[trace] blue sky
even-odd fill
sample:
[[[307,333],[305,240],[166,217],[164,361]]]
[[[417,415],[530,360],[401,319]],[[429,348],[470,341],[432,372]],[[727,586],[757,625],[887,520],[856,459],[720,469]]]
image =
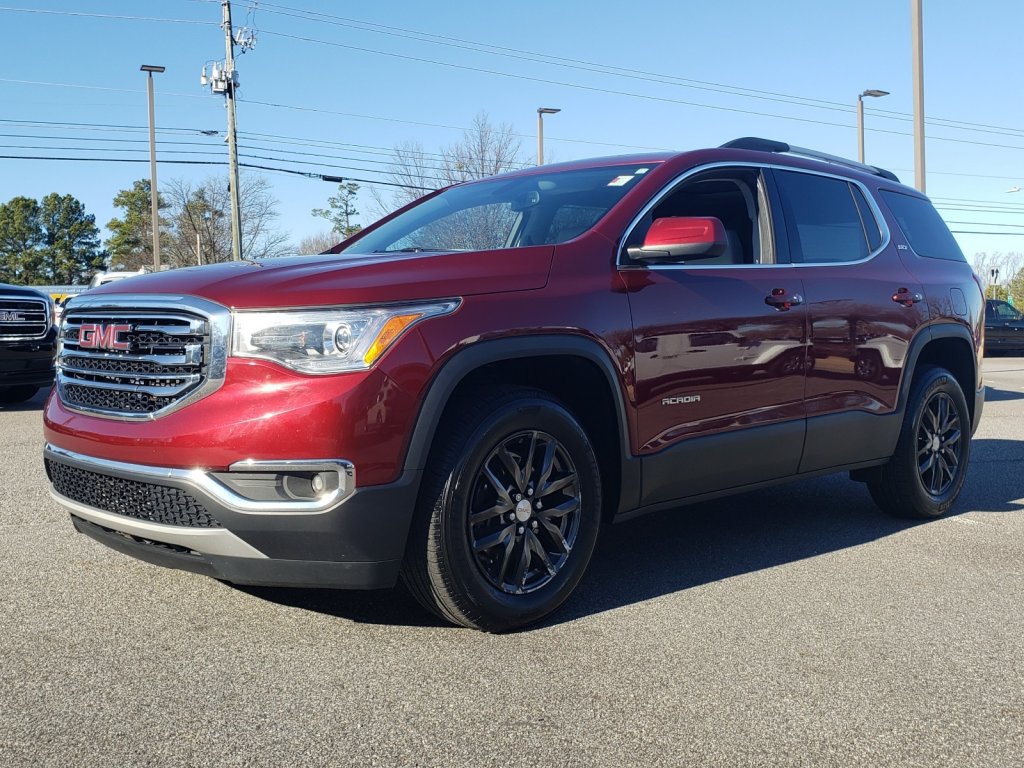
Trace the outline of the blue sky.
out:
[[[282,0],[274,3],[233,3],[234,25],[256,29],[258,44],[236,62],[242,84],[237,112],[243,160],[269,166],[367,179],[383,179],[390,148],[414,140],[431,152],[456,141],[480,111],[520,133],[524,160],[534,157],[537,106],[563,109],[545,121],[547,161],[626,153],[642,148],[681,149],[718,145],[737,136],[759,135],[855,158],[855,96],[869,87],[891,91],[888,97],[866,100],[866,161],[891,169],[913,185],[910,0],[777,0],[540,2],[325,2]],[[149,160],[144,63],[167,67],[156,79],[159,179],[226,177],[226,168],[168,164],[166,160],[226,160],[224,99],[199,86],[202,64],[224,58],[219,0],[8,0],[0,6],[0,149],[0,155],[119,157]],[[924,1],[928,192],[953,230],[1004,233],[956,235],[966,253],[1024,251],[1024,194],[1005,191],[1024,184],[1024,102],[1021,85],[1024,3],[1020,0]],[[116,213],[111,199],[135,179],[148,178],[148,164],[0,159],[0,200],[67,192],[80,199],[102,227]],[[309,213],[337,189],[334,185],[294,175],[266,174],[280,202],[280,225],[296,240],[327,227]],[[364,214],[373,208],[366,183],[356,206]],[[158,18],[162,20],[104,18],[68,13]],[[220,137],[205,137],[201,130],[220,130]]]

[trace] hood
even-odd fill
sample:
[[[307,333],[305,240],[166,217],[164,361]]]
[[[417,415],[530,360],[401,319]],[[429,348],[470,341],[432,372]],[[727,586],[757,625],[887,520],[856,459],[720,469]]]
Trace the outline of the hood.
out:
[[[10,296],[14,295],[29,298],[47,298],[48,294],[33,288],[22,286],[17,286],[0,282],[0,293]]]
[[[538,289],[546,285],[554,249],[551,245],[510,250],[436,253],[325,255],[272,259],[258,262],[246,261],[185,268],[113,282],[88,292],[89,296],[135,294],[167,294],[199,296],[232,308],[277,308],[384,303]]]

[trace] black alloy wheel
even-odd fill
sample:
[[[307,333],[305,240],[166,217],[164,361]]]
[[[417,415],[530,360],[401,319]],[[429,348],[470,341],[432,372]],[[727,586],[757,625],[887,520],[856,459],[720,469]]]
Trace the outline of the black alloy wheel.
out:
[[[402,568],[402,579],[418,602],[447,621],[490,632],[506,631],[535,623],[557,609],[578,585],[594,551],[600,527],[602,503],[600,470],[590,439],[572,413],[548,393],[533,388],[493,385],[463,394],[446,412],[427,466]]]
[[[922,519],[938,518],[948,512],[958,498],[965,479],[970,453],[971,418],[963,392],[956,379],[949,371],[936,367],[928,367],[918,372],[913,381],[900,434],[894,453],[887,463],[872,471],[867,480],[870,493],[878,506],[889,514],[900,517]]]
[[[943,391],[932,396],[926,404],[920,422],[917,439],[919,473],[922,484],[931,496],[939,497],[948,491],[958,476],[962,454],[962,425],[953,399]]]
[[[532,430],[512,435],[495,448],[484,461],[477,475],[471,494],[467,533],[478,567],[491,585],[509,594],[525,594],[542,588],[555,578],[566,562],[576,541],[581,519],[581,491],[576,469],[565,447],[549,433]]]

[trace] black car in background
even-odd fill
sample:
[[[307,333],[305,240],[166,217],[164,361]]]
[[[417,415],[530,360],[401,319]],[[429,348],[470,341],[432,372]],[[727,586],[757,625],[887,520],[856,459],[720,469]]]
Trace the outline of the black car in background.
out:
[[[49,296],[33,289],[0,283],[0,405],[23,402],[33,397],[41,387],[52,386],[55,373],[54,364],[57,334],[53,301]]]
[[[996,354],[1000,352],[1013,352],[1019,354],[1024,354],[1024,314],[1006,301],[990,299],[986,301],[985,324],[985,354]]]

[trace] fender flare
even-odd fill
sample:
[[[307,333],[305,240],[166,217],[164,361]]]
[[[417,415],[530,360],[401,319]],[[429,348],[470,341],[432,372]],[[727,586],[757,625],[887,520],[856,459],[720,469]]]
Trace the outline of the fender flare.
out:
[[[943,339],[957,339],[963,341],[969,350],[974,350],[974,342],[970,330],[964,325],[946,322],[930,326],[923,332],[914,337],[911,342],[904,366],[905,374],[901,382],[897,405],[897,412],[904,413],[909,396],[912,382],[917,369],[920,356],[926,346],[931,342]],[[976,359],[972,354],[971,359],[971,365],[975,382],[977,374],[977,366]],[[972,384],[972,391],[963,393],[971,404],[974,393]]]
[[[564,334],[540,334],[479,341],[458,351],[445,361],[428,385],[420,407],[406,453],[404,471],[425,469],[431,448],[444,410],[453,392],[469,374],[489,364],[520,358],[558,356],[581,358],[595,365],[604,377],[614,399],[620,452],[622,493],[617,507],[635,505],[640,490],[640,462],[631,455],[629,423],[627,417],[627,406],[619,376],[608,352],[595,340],[580,336]]]

